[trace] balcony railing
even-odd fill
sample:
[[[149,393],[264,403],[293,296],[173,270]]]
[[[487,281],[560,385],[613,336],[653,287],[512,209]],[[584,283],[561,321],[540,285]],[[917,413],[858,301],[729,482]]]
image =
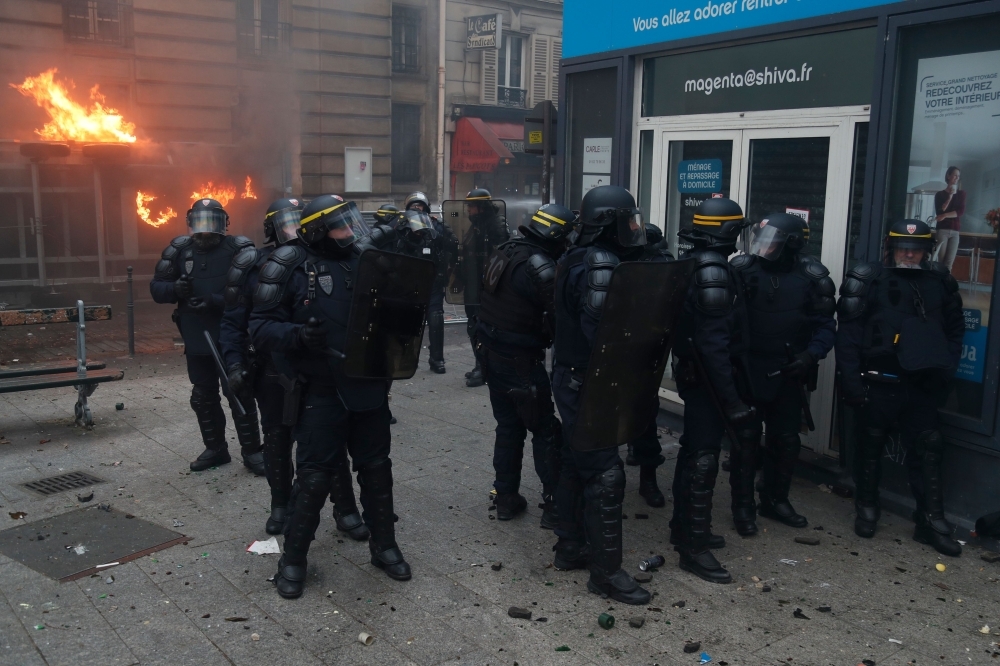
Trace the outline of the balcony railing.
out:
[[[237,40],[238,52],[241,57],[276,57],[290,51],[290,45],[291,27],[289,23],[244,19],[237,19]]]
[[[133,41],[132,3],[116,0],[64,0],[63,5],[64,18],[63,22],[66,39],[72,42],[101,44],[130,47]]]

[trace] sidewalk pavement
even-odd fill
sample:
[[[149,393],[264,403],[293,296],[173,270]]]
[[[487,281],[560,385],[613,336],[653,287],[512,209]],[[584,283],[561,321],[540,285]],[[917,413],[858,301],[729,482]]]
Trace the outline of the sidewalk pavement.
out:
[[[128,367],[126,381],[101,386],[90,400],[97,424],[92,431],[72,427],[74,391],[63,389],[0,396],[0,530],[64,513],[80,506],[73,491],[41,499],[18,484],[79,469],[108,480],[94,487],[95,500],[169,528],[178,520],[189,542],[108,570],[113,584],[98,576],[60,584],[0,555],[0,663],[13,665],[242,664],[559,664],[699,664],[703,651],[717,664],[877,665],[1000,663],[999,564],[985,563],[971,543],[960,559],[947,559],[912,541],[910,521],[886,515],[874,540],[855,537],[851,502],[798,479],[792,496],[798,510],[810,518],[810,527],[798,531],[761,518],[761,535],[744,541],[732,529],[726,474],[721,475],[715,506],[715,528],[729,543],[718,555],[734,574],[732,585],[713,585],[680,571],[667,540],[670,509],[649,509],[636,493],[637,469],[627,467],[625,566],[635,574],[640,558],[662,553],[668,562],[646,585],[655,595],[649,607],[630,607],[587,593],[584,572],[556,572],[551,566],[554,534],[538,528],[540,489],[526,448],[522,491],[529,499],[529,514],[509,522],[497,522],[489,510],[493,422],[486,388],[466,389],[463,374],[473,363],[468,343],[460,326],[447,328],[447,375],[430,374],[425,362],[414,378],[393,385],[393,451],[398,541],[415,574],[411,582],[394,582],[369,564],[367,547],[337,534],[327,506],[310,555],[308,585],[303,599],[281,600],[269,581],[279,556],[246,554],[250,541],[268,538],[263,529],[270,505],[265,481],[235,463],[201,473],[189,473],[188,462],[201,451],[182,358],[174,352],[108,362]],[[668,461],[658,472],[661,488],[668,490],[677,446],[673,432],[661,433]],[[506,612],[511,605],[530,609],[532,620],[511,619]],[[605,611],[618,619],[613,629],[602,629],[596,620]],[[820,537],[817,547],[795,543],[795,536]],[[356,639],[362,630],[376,636],[370,647]],[[629,618],[644,618],[643,627],[630,627]],[[693,653],[684,652],[688,641],[701,643]]]

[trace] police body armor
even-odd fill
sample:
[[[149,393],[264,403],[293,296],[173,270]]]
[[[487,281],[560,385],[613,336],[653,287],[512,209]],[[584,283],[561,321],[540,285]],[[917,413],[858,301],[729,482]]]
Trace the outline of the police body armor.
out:
[[[358,254],[353,254],[343,259],[330,259],[314,254],[304,247],[286,245],[276,249],[260,271],[258,292],[255,298],[258,305],[279,302],[293,272],[301,270],[306,274],[308,286],[307,296],[303,304],[295,308],[292,322],[305,325],[312,316],[321,322],[325,329],[328,349],[341,351],[345,348]],[[384,380],[353,379],[345,375],[342,361],[329,354],[302,350],[274,354],[274,360],[279,372],[289,377],[301,377],[310,382],[336,389],[346,407],[352,411],[366,411],[378,408],[386,398],[386,384]]]
[[[227,309],[237,307],[247,307],[252,305],[253,294],[246,294],[246,285],[250,275],[255,271],[259,271],[263,266],[276,248],[272,246],[265,246],[261,248],[248,247],[235,254],[230,270],[227,274],[225,293],[225,305]]]
[[[555,363],[570,368],[575,373],[585,373],[590,357],[591,350],[582,330],[577,305],[570,302],[567,288],[569,280],[557,278],[554,298],[556,315],[555,352]],[[587,267],[587,292],[584,297],[584,308],[599,317],[610,283],[612,272],[621,262],[615,254],[596,245],[581,248],[574,248],[563,257],[558,266],[559,276],[568,275],[571,269],[582,263]]]
[[[157,277],[174,280],[178,279],[183,275],[191,279],[193,290],[192,297],[211,301],[213,296],[223,294],[234,255],[243,249],[253,247],[253,242],[244,236],[227,236],[214,248],[205,252],[199,252],[190,236],[182,236],[174,239],[164,252],[156,268]],[[179,303],[173,316],[183,337],[187,354],[206,355],[211,353],[204,336],[204,331],[208,330],[214,340],[218,341],[222,316],[222,310],[212,310],[204,315],[193,312],[185,300]]]
[[[946,369],[953,365],[944,330],[948,324],[945,311],[958,292],[958,285],[944,266],[935,262],[927,262],[927,269],[921,270],[888,268],[879,263],[858,265],[849,272],[842,287],[842,303],[839,317],[845,322],[867,313],[862,343],[862,356],[866,363],[866,369],[893,371],[903,370],[916,371],[935,368]],[[923,339],[916,346],[907,335],[917,321],[930,322],[936,341]]]
[[[806,255],[799,255],[789,271],[768,271],[763,262],[753,255],[744,254],[734,258],[730,264],[740,274],[746,306],[748,335],[745,347],[745,362],[740,366],[747,374],[742,383],[750,393],[744,397],[760,402],[769,402],[775,399],[784,379],[778,370],[789,363],[788,344],[793,355],[806,350],[812,338],[811,315],[820,313],[832,315],[835,308],[835,286],[828,276],[829,272],[821,263]]]
[[[442,203],[443,220],[454,232],[458,244],[456,262],[445,297],[449,303],[457,305],[466,304],[475,305],[480,303],[480,283],[487,260],[498,246],[511,238],[506,219],[506,205],[503,200],[493,199],[488,201],[474,202],[463,200],[450,200]],[[468,212],[469,203],[490,204],[491,212],[480,214],[474,222]]]
[[[546,310],[517,294],[510,284],[512,274],[517,267],[527,263],[528,276],[543,302],[551,304],[553,284],[555,276],[555,262],[538,246],[523,240],[512,240],[501,245],[489,258],[484,274],[479,319],[482,323],[505,332],[537,339],[539,348],[546,348],[551,342],[551,329]]]

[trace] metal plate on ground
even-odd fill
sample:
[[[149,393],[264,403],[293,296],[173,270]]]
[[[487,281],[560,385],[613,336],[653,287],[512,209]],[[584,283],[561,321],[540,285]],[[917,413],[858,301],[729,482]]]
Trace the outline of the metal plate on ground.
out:
[[[113,564],[121,564],[186,541],[189,537],[117,510],[91,507],[22,525],[0,532],[0,553],[46,576],[62,582],[67,582],[113,568]]]
[[[41,479],[21,484],[25,488],[45,497],[70,490],[74,490],[106,482],[104,480],[84,472],[76,471],[60,475]]]

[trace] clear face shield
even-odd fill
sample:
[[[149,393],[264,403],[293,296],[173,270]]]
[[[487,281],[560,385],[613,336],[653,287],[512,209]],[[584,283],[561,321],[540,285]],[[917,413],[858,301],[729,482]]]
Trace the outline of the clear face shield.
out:
[[[228,216],[223,209],[211,208],[213,209],[203,209],[195,211],[190,211],[187,215],[187,221],[190,235],[206,233],[225,235],[227,226]]]
[[[301,209],[289,208],[277,212],[273,214],[271,219],[275,234],[280,245],[296,239],[301,217]]]
[[[336,242],[339,247],[344,248],[350,247],[356,240],[354,226],[366,226],[359,210],[354,202],[346,202],[318,212],[307,218],[302,218],[302,227],[306,234],[306,242],[324,236]],[[320,228],[314,231],[310,229],[306,232],[306,228],[314,224],[319,224]]]
[[[437,234],[432,224],[431,218],[427,213],[414,210],[408,210],[400,219],[397,228],[406,233],[422,239],[425,238],[432,239],[436,238]]]
[[[641,211],[637,208],[622,208],[607,211],[606,215],[614,215],[617,226],[618,243],[624,247],[641,247],[647,244],[645,229]]]
[[[924,240],[905,238],[896,238],[890,237],[888,244],[888,251],[885,258],[885,263],[888,267],[919,270],[923,269],[923,263],[929,255],[928,241]]]
[[[766,219],[757,224],[753,225],[750,230],[750,236],[747,250],[748,254],[757,256],[764,260],[773,261],[778,260],[789,238],[787,233],[773,226],[768,226]]]

